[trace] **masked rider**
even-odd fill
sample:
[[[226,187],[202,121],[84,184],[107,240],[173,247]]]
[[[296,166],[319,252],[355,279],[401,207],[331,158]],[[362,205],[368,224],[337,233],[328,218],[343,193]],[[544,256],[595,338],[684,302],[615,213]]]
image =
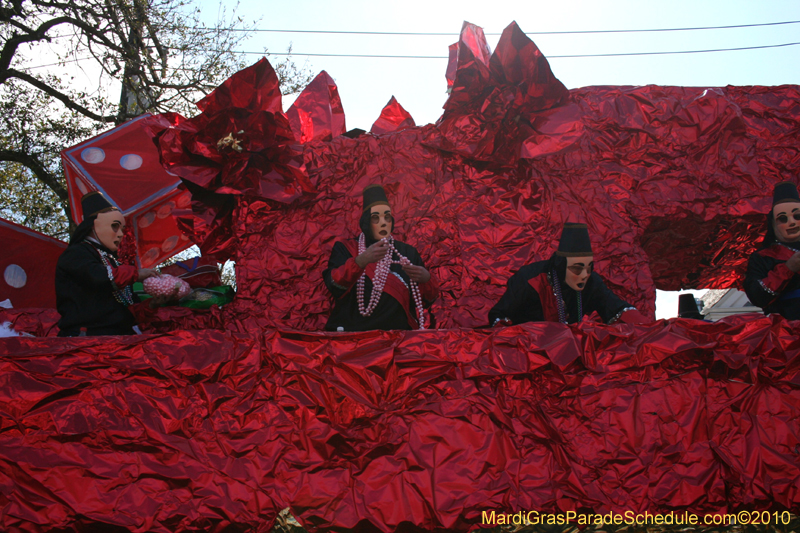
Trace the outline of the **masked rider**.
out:
[[[133,266],[120,264],[116,254],[123,236],[125,220],[119,209],[115,207],[99,192],[92,192],[81,198],[81,204],[84,218],[71,236],[69,245],[58,260],[55,278],[57,309],[61,316],[59,323],[59,336],[104,335],[122,335],[134,333],[135,320],[128,308],[135,300],[130,286],[135,282],[157,274],[154,269],[138,269]]]
[[[438,296],[438,287],[435,278],[426,268],[420,256],[414,247],[394,239],[392,235],[395,219],[384,190],[380,185],[370,185],[364,189],[362,213],[359,224],[362,232],[359,238],[335,243],[329,259],[328,267],[323,273],[325,284],[336,300],[326,327],[330,331],[405,330],[425,327],[422,307],[429,307]]]
[[[489,324],[493,326],[509,325],[535,321],[551,321],[571,324],[579,322],[586,316],[596,311],[605,323],[612,323],[618,320],[631,323],[648,322],[647,318],[629,304],[616,296],[605,284],[602,278],[594,270],[594,259],[586,224],[568,222],[564,225],[558,249],[548,260],[536,262],[522,267],[508,280],[506,292],[489,313]]]
[[[790,320],[800,320],[800,232],[800,199],[796,185],[791,182],[782,182],[775,186],[773,197],[773,207],[767,215],[767,230],[759,249],[750,256],[744,283],[745,291],[750,301],[755,305],[762,308],[765,314],[777,313]]]

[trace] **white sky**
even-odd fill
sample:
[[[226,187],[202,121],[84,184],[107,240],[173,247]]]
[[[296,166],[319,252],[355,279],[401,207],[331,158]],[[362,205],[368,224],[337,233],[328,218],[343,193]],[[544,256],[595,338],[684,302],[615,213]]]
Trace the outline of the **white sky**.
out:
[[[313,33],[255,33],[240,46],[244,51],[281,53],[291,44],[296,64],[306,64],[314,74],[324,69],[336,80],[345,112],[347,128],[369,129],[393,94],[419,125],[436,121],[446,98],[445,72],[449,45],[455,42],[464,20],[482,27],[493,50],[503,29],[514,20],[527,33],[549,59],[554,74],[570,89],[593,85],[669,85],[700,86],[800,84],[800,46],[726,52],[624,57],[554,58],[559,55],[695,50],[760,46],[800,42],[800,24],[747,28],[710,30],[569,35],[531,35],[535,32],[675,28],[754,24],[800,20],[800,0],[772,0],[765,2],[691,0],[663,1],[625,0],[556,2],[495,0],[448,2],[436,0],[408,0],[401,2],[363,0],[268,2],[261,0],[241,0],[237,14],[260,29],[372,32],[427,32],[452,33],[446,36],[337,35]],[[678,293],[657,292],[657,318],[676,316]],[[401,59],[303,56],[304,53],[443,56],[443,59]],[[202,15],[210,24],[219,14],[219,0],[201,0]],[[284,98],[284,108],[288,108],[293,98]]]

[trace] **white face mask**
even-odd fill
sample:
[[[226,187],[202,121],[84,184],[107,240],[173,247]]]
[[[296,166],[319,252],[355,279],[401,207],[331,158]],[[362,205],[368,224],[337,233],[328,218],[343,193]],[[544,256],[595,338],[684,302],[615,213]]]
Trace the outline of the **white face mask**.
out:
[[[569,287],[576,291],[580,292],[584,289],[589,278],[593,270],[593,256],[584,256],[582,257],[568,257],[566,270],[565,281]]]
[[[119,210],[113,210],[98,214],[94,222],[93,232],[96,239],[104,246],[112,252],[117,252],[122,239],[125,226],[125,219]]]
[[[794,202],[786,202],[776,205],[773,209],[773,228],[777,239],[782,242],[788,243],[800,241],[800,220],[793,218],[796,216],[800,218],[800,203]]]
[[[371,216],[370,220],[372,231],[372,237],[377,240],[390,236],[393,229],[393,219],[389,205],[380,205],[372,206],[370,210]]]

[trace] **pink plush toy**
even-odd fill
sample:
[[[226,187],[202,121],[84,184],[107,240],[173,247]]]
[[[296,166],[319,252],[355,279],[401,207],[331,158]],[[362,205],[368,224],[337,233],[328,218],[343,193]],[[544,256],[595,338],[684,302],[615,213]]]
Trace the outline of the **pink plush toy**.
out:
[[[170,298],[179,299],[183,298],[191,292],[191,287],[186,281],[168,274],[161,274],[161,275],[149,277],[143,281],[143,286],[146,293],[154,297],[161,296],[165,296]],[[177,294],[174,292],[177,286]]]

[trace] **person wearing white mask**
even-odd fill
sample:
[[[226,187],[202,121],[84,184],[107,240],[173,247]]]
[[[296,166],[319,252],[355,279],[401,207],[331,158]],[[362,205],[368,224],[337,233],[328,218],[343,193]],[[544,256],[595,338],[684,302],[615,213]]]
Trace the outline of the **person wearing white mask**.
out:
[[[800,240],[800,199],[796,185],[788,180],[775,185],[773,196],[773,207],[767,215],[767,229],[759,249],[750,256],[744,283],[745,291],[750,301],[755,305],[762,308],[765,314],[777,313],[790,320],[800,320]]]
[[[607,287],[598,273],[594,271],[594,259],[587,224],[567,222],[564,226],[557,251],[547,260],[525,265],[508,280],[506,292],[489,313],[489,326],[505,326],[536,321],[548,321],[572,324],[582,321],[584,316],[597,312],[604,323],[612,323],[618,320],[627,323],[641,323],[650,321],[632,306],[618,297]]]
[[[120,264],[117,254],[123,235],[125,220],[119,209],[115,207],[99,192],[91,192],[80,199],[84,218],[71,236],[69,245],[58,260],[55,278],[57,309],[61,317],[58,324],[60,337],[134,334],[135,320],[128,307],[136,301],[131,288],[133,283],[157,274],[155,269],[138,269],[134,266]]]

